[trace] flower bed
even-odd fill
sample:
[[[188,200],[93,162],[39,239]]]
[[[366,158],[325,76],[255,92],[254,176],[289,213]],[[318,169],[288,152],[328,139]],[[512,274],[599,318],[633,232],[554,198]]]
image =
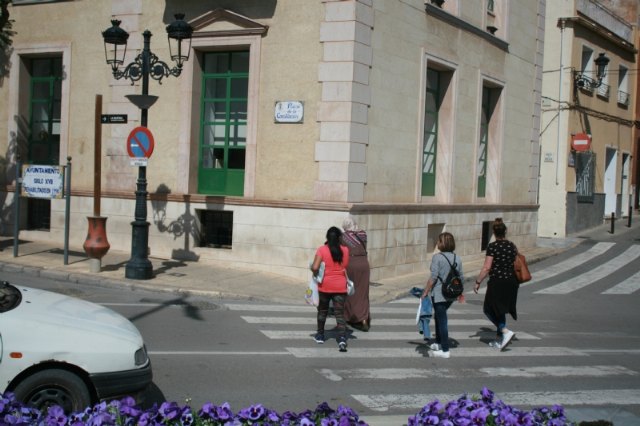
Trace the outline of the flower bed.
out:
[[[478,426],[482,425],[493,426],[501,425],[510,426],[535,426],[539,425],[552,426],[565,426],[574,424],[566,419],[563,408],[558,405],[548,408],[536,408],[530,411],[524,411],[508,405],[502,401],[494,399],[495,393],[483,387],[480,398],[474,398],[464,395],[458,399],[444,404],[436,400],[424,406],[419,413],[408,418],[408,426],[436,425],[445,426]]]
[[[86,409],[82,412],[66,415],[59,406],[50,407],[45,413],[26,407],[15,399],[13,394],[8,393],[0,396],[0,425],[74,426],[106,426],[110,425],[127,426],[131,425],[148,426],[162,425],[209,426],[281,425],[300,426],[363,426],[368,424],[360,419],[357,413],[349,407],[339,406],[336,411],[323,402],[314,410],[307,410],[298,414],[287,411],[281,414],[257,404],[234,413],[227,402],[219,406],[208,403],[196,412],[189,405],[181,406],[174,402],[166,402],[145,410],[138,407],[133,399],[129,397],[116,401],[102,402]],[[444,404],[436,400],[427,404],[414,416],[408,418],[408,426],[436,425],[445,426],[535,426],[539,425],[552,426],[565,426],[574,424],[566,419],[563,408],[559,406],[541,408],[525,411],[512,407],[499,400],[495,400],[493,392],[484,387],[479,398],[465,395],[456,400]]]

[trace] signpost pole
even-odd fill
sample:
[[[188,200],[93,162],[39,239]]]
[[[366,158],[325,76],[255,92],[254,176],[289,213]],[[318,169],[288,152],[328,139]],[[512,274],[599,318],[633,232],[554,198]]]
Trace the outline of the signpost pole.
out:
[[[65,217],[64,240],[64,265],[69,265],[69,230],[70,214],[71,192],[71,161],[72,157],[68,155],[67,159],[67,163],[65,171],[65,179],[66,183],[65,188]]]
[[[15,184],[14,207],[14,236],[13,253],[13,257],[18,257],[19,228],[20,214],[20,203],[21,181],[21,172],[22,164],[19,153],[16,157],[16,173]]]

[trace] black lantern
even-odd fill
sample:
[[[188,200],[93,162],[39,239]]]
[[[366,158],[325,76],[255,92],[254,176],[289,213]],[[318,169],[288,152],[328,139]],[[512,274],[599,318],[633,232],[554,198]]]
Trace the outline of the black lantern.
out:
[[[610,61],[610,59],[604,54],[606,53],[600,53],[598,57],[594,61],[596,65],[596,76],[599,83],[601,83],[602,79],[606,76],[607,67]]]
[[[121,20],[111,20],[112,25],[113,26],[102,32],[102,34],[104,41],[105,57],[107,64],[109,64],[114,72],[123,64],[126,53],[127,42],[129,35],[124,29],[120,28]]]
[[[583,73],[575,72],[574,82],[576,90],[578,88],[590,91],[601,86],[603,80],[606,75],[607,71],[607,67],[610,61],[610,60],[604,53],[600,53],[594,61],[596,66],[595,80],[591,77],[586,76]]]
[[[176,20],[166,27],[168,37],[171,59],[176,62],[178,67],[182,67],[183,63],[189,59],[191,44],[191,40],[193,29],[189,24],[184,21],[184,14],[180,13],[174,15]]]

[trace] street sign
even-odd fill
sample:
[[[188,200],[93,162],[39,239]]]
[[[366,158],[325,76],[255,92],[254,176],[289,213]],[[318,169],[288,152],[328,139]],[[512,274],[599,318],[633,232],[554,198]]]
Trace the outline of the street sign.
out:
[[[22,170],[22,183],[21,192],[23,196],[34,198],[44,198],[48,199],[61,198],[64,196],[64,167],[56,165],[38,165],[24,164]]]
[[[101,117],[101,123],[104,124],[126,124],[128,121],[128,115],[126,114],[102,114]]]
[[[154,147],[154,138],[150,131],[145,127],[135,127],[130,133],[127,139],[127,152],[131,158],[149,158],[152,154]]]
[[[146,167],[148,164],[148,158],[130,158],[130,164],[131,166]]]

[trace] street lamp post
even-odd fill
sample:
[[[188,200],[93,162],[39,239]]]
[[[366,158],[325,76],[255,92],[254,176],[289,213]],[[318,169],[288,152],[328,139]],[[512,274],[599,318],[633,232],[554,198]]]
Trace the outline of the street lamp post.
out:
[[[119,66],[123,65],[126,52],[126,46],[129,35],[124,29],[120,28],[120,20],[111,20],[113,26],[102,32],[104,40],[106,61],[112,68],[114,79],[128,78],[133,85],[136,81],[142,80],[142,95],[128,95],[127,98],[141,110],[141,127],[147,127],[148,110],[159,97],[149,95],[148,90],[150,76],[161,84],[163,78],[171,76],[177,77],[181,74],[183,63],[188,60],[190,51],[191,37],[193,29],[184,20],[184,14],[175,14],[176,20],[166,27],[169,43],[171,59],[176,62],[176,66],[171,68],[150,51],[150,42],[152,35],[148,29],[143,32],[143,51],[121,71]],[[148,236],[150,224],[147,220],[147,191],[146,166],[139,166],[136,187],[136,198],[134,219],[132,223],[132,240],[131,257],[125,266],[125,277],[133,279],[152,279],[153,267],[148,258]]]
[[[593,61],[596,65],[596,69],[595,80],[587,76],[583,73],[575,72],[574,81],[575,88],[583,88],[591,91],[592,90],[601,86],[606,75],[607,71],[607,67],[610,61],[610,60],[605,53],[600,53],[598,57]]]

